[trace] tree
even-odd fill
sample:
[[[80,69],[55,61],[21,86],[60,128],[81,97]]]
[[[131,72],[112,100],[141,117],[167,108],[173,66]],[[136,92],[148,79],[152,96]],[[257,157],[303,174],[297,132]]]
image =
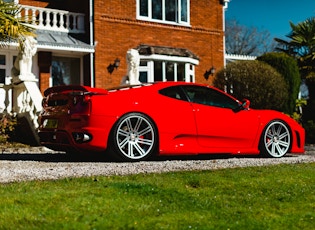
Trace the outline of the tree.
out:
[[[284,40],[279,38],[275,38],[275,41],[279,43],[276,48],[277,50],[288,54],[293,57],[297,59],[300,70],[301,76],[303,78],[315,78],[315,16],[295,25],[290,21],[291,32],[286,36],[290,40]]]
[[[290,21],[291,32],[286,36],[290,40],[285,40],[277,38],[275,39],[278,43],[276,50],[280,51],[285,52],[296,59],[298,63],[301,77],[302,79],[306,80],[309,90],[309,97],[307,105],[303,111],[303,116],[302,118],[304,121],[311,120],[315,121],[314,111],[315,105],[315,17],[311,17],[304,21],[295,25]]]
[[[270,52],[274,50],[275,43],[270,37],[269,31],[264,30],[260,31],[255,27],[248,27],[240,24],[234,19],[230,20],[227,20],[226,25],[226,32],[225,30],[226,40],[225,42],[226,46],[226,52],[229,54],[247,55],[251,55],[258,56],[266,52]]]
[[[258,109],[273,109],[283,111],[283,105],[288,99],[288,87],[283,77],[271,66],[261,61],[256,60],[254,61],[239,61],[228,63],[224,69],[220,70],[217,74],[213,84],[217,87],[230,93],[238,99],[248,98],[251,102],[251,107]]]
[[[274,68],[282,75],[286,82],[288,86],[288,99],[287,101],[284,105],[284,112],[291,115],[294,113],[296,106],[296,100],[298,97],[299,90],[301,82],[301,80],[298,66],[296,60],[290,56],[284,53],[277,53],[273,52],[275,53],[267,53],[257,58],[257,60],[262,61],[268,64]]]
[[[28,20],[28,17],[19,17],[21,11],[21,7],[17,5],[12,2],[7,2],[0,0],[0,47],[7,46],[11,42],[18,42],[20,47],[23,51],[24,47],[24,42],[27,36],[34,36],[34,29],[27,24]]]

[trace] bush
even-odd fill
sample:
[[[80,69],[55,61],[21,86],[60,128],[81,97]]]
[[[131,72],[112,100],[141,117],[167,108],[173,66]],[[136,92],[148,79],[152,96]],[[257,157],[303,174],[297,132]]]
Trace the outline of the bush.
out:
[[[6,114],[7,115],[3,115],[0,121],[0,143],[6,143],[10,137],[11,136],[13,135],[14,130],[17,123],[16,119],[12,117],[11,116]]]
[[[295,102],[298,97],[299,90],[301,82],[300,74],[299,72],[299,68],[296,60],[288,55],[284,53],[267,53],[257,58],[257,60],[262,61],[268,64],[274,68],[282,75],[288,86],[288,100],[284,104],[283,111],[286,113],[292,115],[295,110],[296,107]]]
[[[227,64],[225,69],[219,71],[213,83],[217,87],[228,92],[238,99],[246,98],[251,100],[251,107],[258,109],[272,109],[282,111],[284,103],[288,101],[288,87],[284,79],[276,70],[266,63],[257,60],[255,61],[238,61]]]
[[[303,123],[304,130],[305,128],[306,138],[306,143],[310,144],[314,144],[315,142],[315,124],[313,120],[309,120]]]

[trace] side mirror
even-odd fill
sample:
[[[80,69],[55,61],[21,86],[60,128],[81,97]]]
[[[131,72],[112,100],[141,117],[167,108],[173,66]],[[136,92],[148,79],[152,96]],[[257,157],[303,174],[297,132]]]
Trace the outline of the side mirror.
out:
[[[241,105],[243,109],[248,110],[250,106],[250,101],[248,99],[244,99],[243,98],[242,103]]]

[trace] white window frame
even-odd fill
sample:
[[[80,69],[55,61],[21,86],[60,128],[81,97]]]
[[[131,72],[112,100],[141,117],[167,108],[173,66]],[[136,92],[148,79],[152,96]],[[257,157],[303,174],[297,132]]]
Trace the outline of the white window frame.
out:
[[[136,0],[137,5],[136,9],[137,19],[139,20],[150,21],[160,23],[175,25],[186,26],[190,26],[190,0],[187,0],[187,22],[181,20],[181,1],[183,0],[176,0],[178,1],[177,16],[177,22],[169,21],[168,22],[165,18],[165,1],[168,1],[166,0],[162,0],[162,19],[153,19],[152,16],[152,0],[147,0],[148,2],[148,16],[141,16],[140,13],[140,0]]]
[[[12,78],[11,74],[11,70],[14,64],[13,62],[14,58],[14,56],[17,56],[18,54],[18,52],[16,51],[9,51],[7,52],[0,52],[0,56],[1,55],[5,56],[5,65],[0,65],[0,68],[6,70],[5,83],[3,84],[7,85],[11,84],[11,80]]]
[[[174,81],[177,81],[177,64],[180,63],[185,63],[185,82],[195,82],[195,65],[199,65],[199,61],[195,59],[186,57],[182,57],[172,56],[154,54],[148,56],[144,55],[140,55],[140,60],[146,61],[147,62],[147,66],[140,66],[139,68],[139,72],[147,72],[147,78],[148,82],[153,82],[155,81],[154,76],[154,62],[157,61],[161,61],[162,63],[162,81],[167,81],[166,76],[166,62],[173,62],[174,64]]]

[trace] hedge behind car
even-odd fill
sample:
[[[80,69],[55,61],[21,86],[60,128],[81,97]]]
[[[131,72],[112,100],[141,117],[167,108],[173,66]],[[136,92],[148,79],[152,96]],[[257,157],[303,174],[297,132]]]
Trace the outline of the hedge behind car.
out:
[[[248,98],[251,102],[251,107],[257,109],[272,109],[280,111],[283,111],[284,105],[288,99],[288,86],[281,74],[271,66],[263,62],[255,60],[256,61],[239,61],[228,63],[225,68],[218,72],[213,82],[214,86],[226,91],[239,99]]]
[[[283,77],[288,85],[288,99],[284,105],[284,112],[288,114],[292,114],[295,110],[296,106],[296,100],[298,97],[299,90],[301,82],[300,74],[299,72],[299,68],[296,60],[288,55],[284,53],[267,53],[257,58],[257,60],[262,61],[270,65],[278,71]]]

